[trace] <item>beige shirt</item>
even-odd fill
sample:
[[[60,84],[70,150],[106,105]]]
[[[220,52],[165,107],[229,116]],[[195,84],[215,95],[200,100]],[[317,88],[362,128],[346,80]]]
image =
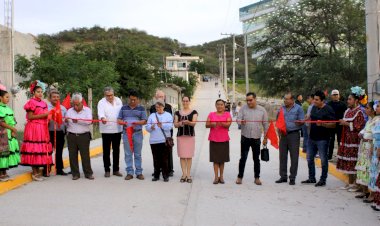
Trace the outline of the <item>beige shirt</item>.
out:
[[[263,121],[261,122],[246,122],[246,124],[245,125],[241,125],[241,135],[247,138],[252,138],[257,139],[261,138],[264,129],[264,133],[265,135],[269,127],[268,116],[267,112],[264,107],[258,105],[254,108],[249,108],[248,105],[244,105],[240,110],[238,114],[237,119],[238,121],[242,120],[251,121]]]

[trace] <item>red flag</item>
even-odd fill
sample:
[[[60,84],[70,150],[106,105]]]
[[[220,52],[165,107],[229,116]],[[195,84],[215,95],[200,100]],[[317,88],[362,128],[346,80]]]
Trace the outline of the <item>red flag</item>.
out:
[[[131,151],[134,152],[133,139],[134,127],[132,126],[128,127],[126,129],[127,136]]]
[[[54,109],[55,111],[54,121],[58,124],[58,128],[59,127],[61,126],[63,122],[62,118],[63,118],[61,109],[60,105],[60,101],[58,100]]]
[[[62,118],[63,118],[61,109],[60,105],[60,101],[58,99],[58,101],[53,109],[50,110],[48,118],[50,120],[52,120],[59,125],[57,126],[59,127],[61,126],[63,122]]]
[[[71,102],[70,93],[67,93],[67,95],[64,100],[63,99],[62,105],[67,109],[71,108]]]
[[[84,98],[82,98],[82,102],[83,106],[88,107],[88,106]]]
[[[284,135],[286,135],[287,134],[286,129],[286,123],[283,110],[283,107],[281,107],[278,117],[276,121],[276,126],[280,132]]]
[[[275,129],[274,124],[275,123],[271,122],[266,135],[267,139],[269,139],[271,143],[272,146],[277,149],[279,148],[279,144],[277,135]]]

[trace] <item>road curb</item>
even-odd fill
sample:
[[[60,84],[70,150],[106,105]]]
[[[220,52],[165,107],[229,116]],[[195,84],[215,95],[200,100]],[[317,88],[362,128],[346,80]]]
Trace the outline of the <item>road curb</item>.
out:
[[[32,182],[31,172],[27,172],[16,176],[12,178],[8,181],[0,183],[0,195],[7,193],[7,192],[17,188],[28,183]],[[98,146],[93,148],[90,150],[90,157],[92,158],[102,154],[102,146]],[[67,158],[63,160],[64,168],[70,167],[69,166],[69,159]],[[79,155],[79,157],[79,162],[81,159]]]

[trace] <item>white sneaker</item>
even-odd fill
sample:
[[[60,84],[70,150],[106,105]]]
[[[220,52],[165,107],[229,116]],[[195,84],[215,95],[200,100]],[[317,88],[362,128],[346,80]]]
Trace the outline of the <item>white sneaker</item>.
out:
[[[353,188],[356,186],[353,184],[348,184],[343,187],[340,187],[341,190],[348,190]]]
[[[44,180],[43,178],[42,178],[38,175],[33,175],[32,173],[32,178],[35,182],[36,181],[40,182]]]

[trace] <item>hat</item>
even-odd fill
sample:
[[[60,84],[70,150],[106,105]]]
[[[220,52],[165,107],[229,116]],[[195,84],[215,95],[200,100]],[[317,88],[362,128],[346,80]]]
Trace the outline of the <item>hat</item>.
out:
[[[331,91],[331,95],[339,95],[339,91],[335,89]]]
[[[165,102],[162,100],[157,100],[155,103],[156,106],[157,104],[163,106],[165,106]]]

